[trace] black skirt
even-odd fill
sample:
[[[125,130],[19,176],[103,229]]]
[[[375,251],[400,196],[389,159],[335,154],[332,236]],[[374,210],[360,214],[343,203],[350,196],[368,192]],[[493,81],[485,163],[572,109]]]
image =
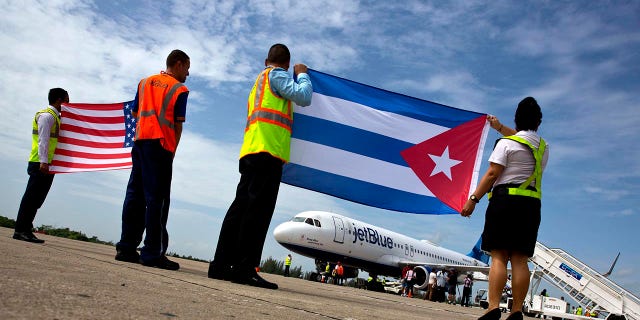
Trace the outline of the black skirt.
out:
[[[541,203],[540,199],[525,196],[521,196],[501,194],[494,193],[487,208],[482,239],[481,249],[488,252],[496,250],[518,251],[532,258],[537,239],[538,231],[541,219]]]

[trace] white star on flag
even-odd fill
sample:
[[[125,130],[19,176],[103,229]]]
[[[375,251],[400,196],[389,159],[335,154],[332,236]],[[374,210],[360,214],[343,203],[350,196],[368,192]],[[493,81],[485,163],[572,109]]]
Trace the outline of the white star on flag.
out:
[[[451,159],[449,155],[448,145],[443,152],[441,156],[437,156],[435,155],[429,154],[429,157],[435,162],[435,166],[431,174],[433,176],[441,172],[447,176],[452,181],[451,171],[451,167],[452,167],[462,162],[462,161]]]

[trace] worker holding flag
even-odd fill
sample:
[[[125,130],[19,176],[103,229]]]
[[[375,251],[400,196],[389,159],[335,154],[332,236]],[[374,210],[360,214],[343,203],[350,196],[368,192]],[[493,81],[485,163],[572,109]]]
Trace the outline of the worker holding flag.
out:
[[[284,164],[290,160],[290,145],[293,121],[293,102],[302,107],[310,105],[313,91],[311,81],[307,73],[307,65],[297,64],[293,66],[295,79],[287,72],[290,66],[290,51],[284,44],[275,44],[269,50],[264,69],[258,76],[249,95],[247,108],[248,110],[244,138],[240,153],[239,169],[241,176],[237,189],[235,199],[228,210],[222,225],[214,258],[211,262],[208,273],[209,278],[221,279],[263,288],[278,289],[277,284],[266,281],[256,273],[255,267],[259,265],[266,235],[275,207]]]
[[[13,238],[19,240],[36,243],[44,243],[44,240],[38,238],[32,233],[34,219],[38,210],[43,204],[52,185],[54,177],[53,173],[49,172],[49,166],[52,161],[57,144],[60,127],[60,118],[61,104],[69,102],[69,95],[63,88],[54,88],[49,91],[48,98],[49,106],[46,108],[37,112],[33,120],[32,129],[32,146],[27,170],[29,178],[25,192],[21,201],[17,217]]]
[[[475,206],[486,193],[489,203],[487,208],[481,248],[485,251],[490,252],[492,256],[489,277],[489,311],[478,320],[500,320],[501,312],[499,306],[500,297],[507,279],[507,264],[511,261],[513,294],[513,307],[507,320],[523,320],[522,307],[529,284],[528,258],[533,256],[541,217],[541,178],[549,156],[545,140],[536,133],[542,120],[542,112],[535,98],[527,97],[519,103],[515,113],[516,130],[506,127],[494,118],[488,119],[492,126],[506,136],[498,141],[489,159],[490,165],[487,171],[461,211],[461,215],[467,217],[473,213]]]

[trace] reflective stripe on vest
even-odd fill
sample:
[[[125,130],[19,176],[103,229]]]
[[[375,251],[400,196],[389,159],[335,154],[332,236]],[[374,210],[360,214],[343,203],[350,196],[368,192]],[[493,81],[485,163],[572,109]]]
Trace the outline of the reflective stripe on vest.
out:
[[[288,163],[290,152],[291,129],[293,122],[293,113],[291,101],[281,97],[273,91],[270,84],[269,75],[273,68],[267,68],[258,75],[249,97],[247,105],[248,111],[247,119],[243,144],[240,153],[240,159],[246,155],[263,152],[267,152],[273,156],[282,160]]]
[[[139,85],[138,104],[139,111],[136,115],[137,123],[135,139],[160,139],[162,147],[171,152],[175,152],[176,146],[176,142],[174,118],[174,107],[178,97],[181,93],[188,92],[186,86],[167,74],[161,74],[142,79]]]
[[[536,161],[534,171],[529,178],[516,188],[507,188],[507,194],[514,195],[532,197],[537,199],[541,199],[542,160],[546,147],[546,142],[540,137],[540,144],[538,148],[535,147],[525,139],[514,135],[515,136],[507,136],[502,139],[507,139],[521,143],[529,147],[533,154],[535,161]],[[535,191],[527,189],[533,180],[535,180]],[[488,192],[488,199],[492,198],[492,192]]]
[[[60,127],[60,118],[53,109],[48,108],[39,111],[35,114],[34,119],[32,125],[32,146],[30,155],[29,162],[40,162],[38,151],[38,144],[39,136],[37,120],[40,114],[45,113],[49,113],[54,117],[55,121],[50,130],[50,134],[48,146],[48,163],[51,163],[54,155],[55,149],[57,145]]]

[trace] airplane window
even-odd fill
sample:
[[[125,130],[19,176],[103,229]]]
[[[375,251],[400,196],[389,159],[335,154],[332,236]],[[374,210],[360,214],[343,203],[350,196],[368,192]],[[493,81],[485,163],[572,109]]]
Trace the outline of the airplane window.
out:
[[[295,217],[290,221],[297,222],[304,222],[305,218],[303,217]]]
[[[314,223],[316,227],[321,227],[321,224],[319,220],[315,219],[314,218]]]
[[[305,224],[306,223],[313,226],[314,225],[313,220],[314,219],[308,218],[305,220]]]

